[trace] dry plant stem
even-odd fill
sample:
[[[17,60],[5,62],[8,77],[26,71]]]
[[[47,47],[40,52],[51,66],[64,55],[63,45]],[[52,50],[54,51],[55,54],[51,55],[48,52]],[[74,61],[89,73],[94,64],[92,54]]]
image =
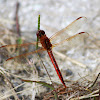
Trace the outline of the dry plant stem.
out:
[[[12,91],[12,94],[2,95],[0,95],[0,100],[3,100],[13,95],[14,97],[15,95],[15,100],[20,100],[17,95],[18,94],[20,94],[24,92],[25,91],[29,91],[30,89],[31,88],[27,88],[27,90],[21,91],[16,93],[15,90],[16,89],[24,85],[26,83],[23,83],[13,88],[11,86],[13,85],[9,86],[13,89],[8,90],[6,93],[8,93]],[[0,73],[2,73],[7,81],[9,79],[7,79],[5,74],[9,75],[7,76],[11,75],[15,77],[21,79],[19,78],[23,76],[18,76],[11,73],[6,72],[3,68],[0,67]],[[6,83],[10,84],[12,82],[8,83],[9,81]],[[22,100],[24,100],[23,98]]]
[[[47,73],[48,76],[52,84],[53,84],[53,82],[45,66],[40,56],[39,57],[39,53],[38,55],[40,60]]]
[[[100,94],[95,94],[93,95],[86,95],[75,98],[69,99],[72,100],[80,100],[83,99],[81,100],[86,99],[92,97],[100,96],[98,95]],[[100,99],[99,98],[99,100],[100,100]]]
[[[51,91],[48,93],[46,93],[43,100],[49,100],[49,99],[54,97],[53,92],[56,91],[58,95],[61,93],[61,95],[66,93],[65,89],[66,91],[65,87],[63,88],[59,88],[61,87],[57,88],[56,89]]]
[[[71,98],[76,96],[78,93],[77,91],[75,92],[74,93],[70,95],[71,96],[67,98],[67,100],[71,100]],[[79,99],[78,98],[78,100],[79,100]]]
[[[93,86],[88,87],[90,88],[94,86],[100,75],[100,73],[99,73],[92,85]],[[99,84],[100,86],[100,81]]]
[[[77,64],[78,65],[83,68],[87,68],[87,66],[71,58],[70,58],[63,54],[59,52],[54,50],[53,52],[58,55],[64,59],[66,59],[72,62],[73,63]]]
[[[5,78],[6,82],[8,85],[9,86],[11,87],[9,88],[13,90],[12,91],[13,94],[14,92],[14,96],[15,100],[20,100],[17,95],[15,89],[13,89],[11,88],[15,88],[14,87],[13,85],[4,73],[2,73]]]
[[[19,7],[19,2],[17,2],[16,5],[16,11],[15,16],[16,26],[16,30],[19,37],[21,36],[20,30],[19,19],[18,15]]]
[[[75,98],[73,98],[69,100],[76,100],[79,99],[80,100],[80,99],[86,99],[86,98],[90,98],[90,97],[96,97],[96,96],[99,96],[99,94],[95,94],[95,93],[98,93],[99,92],[99,90],[97,90],[89,94]],[[94,95],[93,95],[94,94]]]
[[[8,95],[2,96],[1,95],[0,100],[4,100],[9,97],[16,94],[16,93],[13,92],[13,93]],[[18,94],[20,94],[24,92],[30,91],[31,88],[26,88],[28,89],[18,92],[17,93]],[[16,100],[21,100],[19,99],[18,99]],[[22,100],[24,100],[23,98]]]
[[[36,79],[36,76],[38,81],[38,73],[36,69],[36,67],[34,67],[32,74],[32,79]],[[32,100],[35,98],[36,91],[33,89],[32,90]],[[28,63],[31,67],[33,67],[32,64],[32,63],[26,56],[26,59]],[[36,87],[36,85],[33,81],[32,88]],[[29,72],[29,74],[30,74],[30,73]]]
[[[32,63],[26,56],[26,59],[28,63],[31,67],[33,67],[32,64]],[[38,73],[36,67],[34,67],[34,68],[35,71],[34,71],[37,75]],[[30,73],[29,72],[29,74],[30,74]]]

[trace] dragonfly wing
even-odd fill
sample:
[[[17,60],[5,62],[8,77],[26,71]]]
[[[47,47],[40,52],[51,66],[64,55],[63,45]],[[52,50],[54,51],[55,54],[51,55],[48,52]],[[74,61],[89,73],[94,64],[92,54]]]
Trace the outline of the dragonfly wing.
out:
[[[75,20],[73,22],[63,29],[59,31],[50,37],[50,40],[55,43],[56,42],[57,43],[64,40],[72,35],[68,35],[72,33],[74,34],[80,29],[82,25],[86,22],[87,18],[85,17],[80,17]]]
[[[10,58],[14,56],[23,55],[25,54],[26,56],[31,53],[28,53],[33,51],[34,51],[34,50],[36,47],[32,45],[36,45],[36,42],[33,43],[31,43],[19,44],[5,45],[0,47],[0,55],[3,60],[8,60],[6,59]],[[15,57],[15,59],[18,59],[23,56],[18,56],[20,57]]]
[[[43,52],[41,51],[46,50],[42,48],[28,53],[23,54],[13,57],[7,59],[6,61],[14,59],[14,60],[20,58],[24,57],[25,58],[30,55],[32,55],[36,53]]]
[[[53,48],[54,47],[60,44],[62,45],[60,46],[64,45],[67,45],[67,47],[73,47],[79,44],[82,44],[84,39],[85,39],[90,35],[86,32],[81,32],[79,33],[74,35],[68,38],[66,38],[66,39],[55,44],[53,44]]]
[[[21,44],[17,44],[5,45],[1,46],[0,48],[9,48],[7,47],[12,48],[19,47],[17,46],[23,47],[31,45],[36,45],[36,42],[32,43],[27,43]]]
[[[4,45],[0,47],[0,51],[5,51],[6,50],[13,53],[13,51],[14,53],[16,49],[19,48],[25,48],[23,49],[28,48],[29,48],[29,46],[37,45],[36,44],[36,42],[31,43],[33,42],[30,43],[18,44],[5,45]],[[41,48],[40,42],[39,45]]]

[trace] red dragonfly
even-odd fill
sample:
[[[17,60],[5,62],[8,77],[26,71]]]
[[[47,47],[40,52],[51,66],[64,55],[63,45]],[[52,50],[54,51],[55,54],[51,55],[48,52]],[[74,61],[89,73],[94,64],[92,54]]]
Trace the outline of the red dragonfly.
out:
[[[58,65],[53,55],[52,51],[52,47],[54,47],[60,44],[62,44],[66,42],[66,41],[70,43],[71,41],[72,43],[74,39],[74,43],[78,38],[82,38],[84,36],[82,35],[87,36],[87,32],[79,32],[79,33],[74,35],[70,37],[68,37],[67,33],[69,32],[73,32],[73,33],[77,32],[77,31],[80,27],[81,25],[79,24],[84,24],[86,21],[86,17],[80,17],[78,18],[66,27],[63,29],[59,31],[53,35],[49,38],[48,38],[43,30],[41,30],[37,31],[37,37],[39,38],[40,42],[42,45],[43,46],[39,49],[28,53],[23,54],[13,57],[8,58],[7,61],[13,59],[19,58],[20,57],[24,57],[34,54],[38,52],[40,52],[44,50],[46,50],[48,54],[55,69],[57,73],[59,78],[66,89],[66,86],[61,73],[59,69]],[[13,46],[11,47],[18,46],[23,47],[34,44],[35,43],[28,43],[24,44],[19,44],[5,45],[0,47],[0,49],[9,47]],[[52,44],[50,43],[54,40],[55,43],[57,38],[58,40],[58,42],[54,44]]]

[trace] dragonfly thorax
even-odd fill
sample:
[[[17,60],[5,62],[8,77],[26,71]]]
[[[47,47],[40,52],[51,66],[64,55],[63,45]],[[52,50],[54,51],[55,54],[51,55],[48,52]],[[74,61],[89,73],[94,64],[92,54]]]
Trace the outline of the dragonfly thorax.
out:
[[[39,38],[40,42],[44,48],[44,49],[49,50],[51,49],[52,45],[49,39],[46,35],[44,31],[43,30],[39,30],[37,33],[37,37]]]
[[[44,48],[44,49],[49,50],[51,50],[52,45],[49,39],[45,34],[44,37],[43,35],[40,39],[40,42]]]

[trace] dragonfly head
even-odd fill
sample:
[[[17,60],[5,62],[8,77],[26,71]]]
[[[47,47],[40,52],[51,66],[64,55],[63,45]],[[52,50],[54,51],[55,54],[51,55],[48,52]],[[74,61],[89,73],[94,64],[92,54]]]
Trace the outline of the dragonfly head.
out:
[[[40,38],[45,35],[45,32],[42,30],[38,30],[37,33],[37,37]]]

